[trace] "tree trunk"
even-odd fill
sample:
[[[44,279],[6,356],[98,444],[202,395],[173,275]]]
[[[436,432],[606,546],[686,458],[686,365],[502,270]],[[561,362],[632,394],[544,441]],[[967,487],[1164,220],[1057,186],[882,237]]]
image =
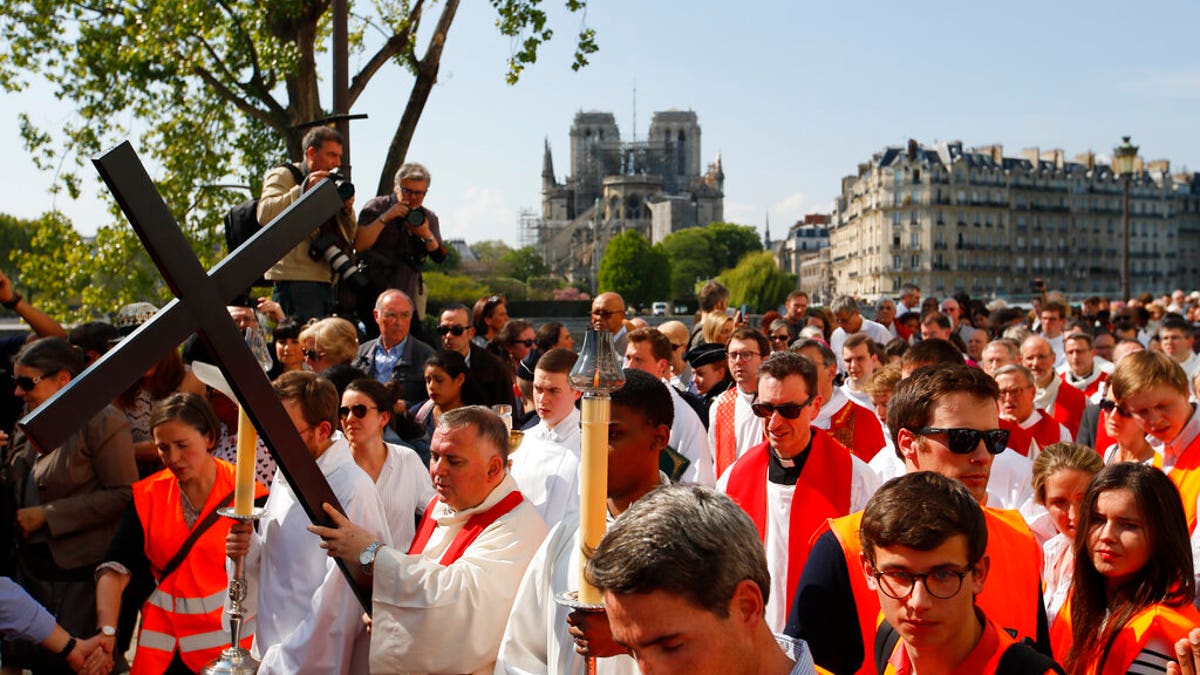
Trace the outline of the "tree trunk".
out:
[[[440,65],[440,60],[449,28],[455,16],[460,0],[447,0],[445,4],[425,55],[417,65],[413,86],[405,109],[392,140],[380,176],[379,184],[375,194],[379,195],[388,194],[393,190],[395,174],[404,161],[418,122],[437,78]]]

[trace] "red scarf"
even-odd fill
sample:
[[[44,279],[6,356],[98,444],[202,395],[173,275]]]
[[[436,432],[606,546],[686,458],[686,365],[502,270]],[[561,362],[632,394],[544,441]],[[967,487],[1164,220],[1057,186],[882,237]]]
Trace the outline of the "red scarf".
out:
[[[523,500],[522,494],[515,490],[485,511],[472,515],[455,537],[439,561],[440,565],[449,566],[459,559],[465,551],[484,530],[498,519],[516,508]],[[431,515],[437,503],[436,497],[431,500],[424,513],[416,534],[407,553],[413,555],[422,553],[430,538],[437,524]]]

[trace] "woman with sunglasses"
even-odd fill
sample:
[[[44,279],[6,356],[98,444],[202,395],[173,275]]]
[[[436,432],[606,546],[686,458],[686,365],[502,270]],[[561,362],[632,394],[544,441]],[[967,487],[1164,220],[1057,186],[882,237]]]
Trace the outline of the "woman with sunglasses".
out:
[[[340,395],[350,381],[367,375],[363,371],[353,366],[353,361],[356,357],[358,348],[357,331],[348,320],[337,317],[329,317],[311,324],[300,332],[300,342],[305,345],[305,359],[307,367],[333,383]]]
[[[73,635],[92,635],[95,631],[95,565],[102,561],[117,524],[132,496],[131,486],[138,477],[128,418],[116,408],[108,405],[89,420],[63,420],[78,429],[60,446],[42,453],[21,434],[16,434],[5,461],[6,489],[15,501],[15,542],[4,542],[15,555],[15,580],[58,619],[59,623]],[[26,345],[13,361],[14,392],[23,399],[25,412],[32,411],[66,386],[84,368],[83,353],[61,338],[44,338]],[[41,672],[69,672],[64,661],[29,642],[4,642],[2,663]]]
[[[1157,469],[1137,463],[1124,462],[1105,467],[1092,481],[1080,507],[1081,518],[1074,543],[1075,559],[1072,591],[1052,630],[1054,649],[1071,675],[1165,671],[1174,654],[1174,643],[1200,623],[1200,614],[1193,606],[1195,584],[1188,528],[1178,492],[1169,478]]]
[[[394,396],[388,386],[370,378],[359,378],[349,383],[342,395],[339,416],[342,431],[348,440],[354,460],[374,481],[381,499],[394,545],[400,550],[407,550],[415,532],[416,517],[423,513],[426,506],[435,494],[428,471],[421,459],[412,448],[385,442],[383,436],[391,417]]]
[[[531,323],[520,319],[510,319],[496,335],[495,339],[490,344],[490,350],[508,366],[511,373],[515,375],[521,361],[536,349],[536,335]]]
[[[96,625],[101,626],[103,651],[93,655],[86,672],[109,673],[114,659],[123,660],[116,636],[123,595],[131,583],[136,591],[129,595],[145,597],[145,591],[153,591],[141,607],[141,631],[131,674],[188,673],[197,672],[228,646],[229,632],[222,627],[223,604],[219,599],[229,586],[225,570],[225,540],[233,520],[216,516],[215,509],[232,504],[236,467],[211,455],[221,433],[220,422],[208,402],[201,395],[174,394],[156,405],[149,420],[157,450],[166,468],[134,484],[133,498],[117,528],[104,560],[96,569]],[[242,645],[248,649],[253,639],[253,629],[243,630]],[[265,500],[267,489],[256,482],[256,498]],[[202,533],[185,549],[194,532]]]
[[[1104,465],[1120,462],[1135,462],[1147,464],[1152,463],[1156,453],[1146,440],[1146,434],[1132,417],[1116,403],[1112,389],[1106,391],[1100,402],[1100,407],[1104,414],[1104,433],[1115,442],[1102,450]]]
[[[505,298],[501,295],[493,295],[489,297],[480,298],[474,305],[472,309],[473,323],[475,330],[473,342],[482,348],[487,348],[509,319]]]
[[[463,386],[465,382],[467,368],[465,359],[461,354],[447,350],[442,350],[426,361],[425,370],[426,387],[429,398],[417,411],[415,419],[426,428],[426,441],[430,440],[440,418],[445,412],[463,406]]]
[[[1070,589],[1074,564],[1073,545],[1080,516],[1079,510],[1090,481],[1104,466],[1098,454],[1090,447],[1072,443],[1053,443],[1043,450],[1033,463],[1032,485],[1036,502],[1045,508],[1057,534],[1043,543],[1043,597],[1048,623],[1052,624]]]
[[[787,351],[793,338],[790,325],[787,321],[781,318],[773,321],[768,327],[767,334],[770,346],[772,352]]]

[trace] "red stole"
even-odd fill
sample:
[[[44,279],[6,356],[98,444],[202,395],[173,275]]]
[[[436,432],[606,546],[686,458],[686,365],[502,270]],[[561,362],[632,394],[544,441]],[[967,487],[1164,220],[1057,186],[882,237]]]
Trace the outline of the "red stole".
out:
[[[1087,401],[1086,395],[1081,391],[1060,381],[1052,410],[1046,411],[1051,417],[1066,427],[1073,441],[1078,432]]]
[[[1026,430],[1039,445],[1040,449],[1045,449],[1048,445],[1062,441],[1061,426],[1059,422],[1043,410],[1036,409],[1034,414],[1038,416],[1038,420],[1033,426]],[[1066,389],[1074,389],[1067,387],[1061,387],[1060,392]]]
[[[524,499],[519,491],[514,490],[489,509],[471,516],[461,530],[457,533],[439,561],[442,566],[449,566],[459,559],[463,553],[484,530],[498,519],[516,508]],[[413,555],[422,553],[437,525],[431,514],[438,501],[436,497],[431,500],[424,513],[416,534],[407,553]]]
[[[848,515],[850,506],[852,467],[850,454],[824,431],[812,427],[812,440],[808,455],[796,485],[790,511],[787,574],[788,599],[785,605],[789,608],[811,545],[810,538],[829,519]],[[750,516],[765,543],[768,524],[767,501],[768,443],[764,442],[750,449],[731,467],[726,493]]]
[[[865,462],[869,461],[886,445],[881,425],[873,412],[851,400],[831,417],[830,426],[827,433]]]
[[[738,389],[735,383],[718,396],[715,411],[715,418],[710,423],[714,425],[715,446],[714,450],[715,462],[715,476],[720,477],[727,468],[732,465],[737,458],[737,447],[735,427],[735,412]]]
[[[999,428],[1004,429],[1009,431],[1009,437],[1007,447],[1015,451],[1024,456],[1028,457],[1033,438],[1027,430],[1021,428],[1017,423],[1000,417],[999,424]]]

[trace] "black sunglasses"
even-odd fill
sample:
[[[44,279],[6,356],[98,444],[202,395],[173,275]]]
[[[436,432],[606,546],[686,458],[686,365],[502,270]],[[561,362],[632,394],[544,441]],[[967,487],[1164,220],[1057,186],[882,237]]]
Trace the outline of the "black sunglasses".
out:
[[[1128,412],[1115,402],[1106,398],[1104,398],[1099,401],[1098,405],[1100,409],[1107,414],[1111,414],[1115,412],[1118,416],[1127,418],[1131,416]]]
[[[339,418],[347,418],[352,413],[357,418],[361,419],[365,417],[367,410],[378,410],[378,408],[373,406],[368,406],[364,404],[356,404],[352,406],[342,406],[338,408]]]
[[[455,336],[460,336],[467,330],[466,327],[460,326],[448,326],[442,325],[437,327],[436,331],[440,336],[444,336],[451,332]]]
[[[522,345],[528,348],[532,348],[536,343],[536,339],[526,339],[524,340],[510,340],[508,344],[515,345]]]
[[[790,339],[790,335],[773,335],[769,337],[769,341],[776,342],[786,342]]]
[[[312,350],[302,349],[302,352],[305,358],[306,359],[315,361],[319,359],[321,355],[317,350]]]
[[[30,391],[41,381],[47,379],[48,375],[45,374],[35,377],[22,376],[13,378],[14,384],[22,390],[26,392]]]
[[[769,418],[772,414],[776,412],[786,419],[794,419],[798,418],[804,408],[808,406],[815,398],[815,394],[802,403],[789,403],[774,405],[761,402],[756,402],[751,405],[752,412],[757,416],[761,418]]]
[[[947,446],[952,453],[962,455],[968,455],[974,452],[982,439],[986,449],[990,454],[997,455],[1004,451],[1007,446],[1009,435],[1009,431],[1005,429],[979,430],[967,428],[952,428],[921,427],[910,429],[911,433],[918,435],[930,435],[947,434]]]

